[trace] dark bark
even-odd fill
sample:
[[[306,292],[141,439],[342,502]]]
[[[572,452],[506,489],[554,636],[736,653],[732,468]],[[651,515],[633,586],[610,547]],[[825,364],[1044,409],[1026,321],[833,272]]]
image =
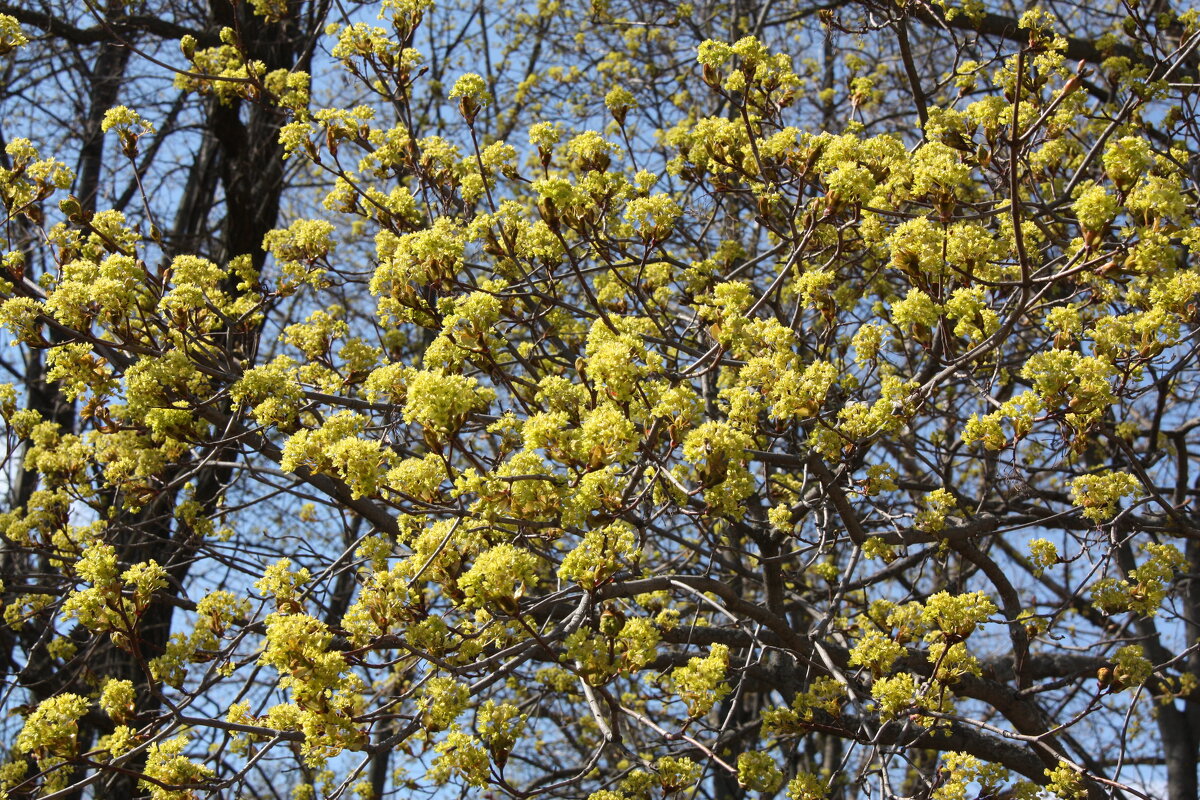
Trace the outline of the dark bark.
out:
[[[116,105],[131,53],[130,48],[122,43],[107,41],[100,44],[91,71],[89,85],[91,98],[84,126],[75,193],[85,213],[96,211],[104,154],[105,135],[100,127],[106,112]],[[113,11],[120,2],[109,2],[109,12]]]

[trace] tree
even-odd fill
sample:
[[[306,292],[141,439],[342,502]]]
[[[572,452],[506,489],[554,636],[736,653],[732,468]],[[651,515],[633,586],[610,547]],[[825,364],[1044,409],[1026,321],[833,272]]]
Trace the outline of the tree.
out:
[[[14,385],[0,390],[8,438],[10,507],[2,515],[8,738],[0,780],[9,797],[400,796],[439,791],[618,800],[667,797],[919,797],[1196,798],[1200,734],[1200,533],[1193,476],[1200,282],[1195,85],[1200,16],[1164,5],[1037,9],[1016,17],[1000,6],[704,4],[433,6],[426,0],[386,0],[379,11],[269,0],[244,4],[2,10],[8,117],[32,135],[6,138],[0,192],[7,219],[0,320],[15,338]],[[28,107],[28,92],[50,80],[87,80],[79,109]]]

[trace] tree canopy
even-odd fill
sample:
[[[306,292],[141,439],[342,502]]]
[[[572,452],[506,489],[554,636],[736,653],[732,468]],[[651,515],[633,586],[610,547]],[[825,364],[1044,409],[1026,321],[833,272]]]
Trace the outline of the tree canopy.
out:
[[[571,800],[967,798],[1196,800],[1200,733],[1200,449],[1200,116],[1196,112],[1200,11],[1153,3],[839,2],[383,0],[380,6],[310,0],[49,0],[0,6],[0,201],[4,212],[0,321],[13,344],[0,356],[7,504],[0,513],[1,796],[9,798],[545,797]]]

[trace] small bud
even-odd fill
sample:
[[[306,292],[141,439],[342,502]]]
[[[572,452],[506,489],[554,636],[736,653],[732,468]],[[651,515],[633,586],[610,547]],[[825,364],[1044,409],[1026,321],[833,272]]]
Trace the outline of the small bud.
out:
[[[60,210],[65,214],[69,221],[78,222],[82,220],[82,208],[77,198],[73,196],[69,196],[60,201],[59,206]]]
[[[624,628],[626,621],[626,617],[619,609],[613,608],[606,608],[602,613],[600,619],[600,630],[607,638],[615,638]]]

